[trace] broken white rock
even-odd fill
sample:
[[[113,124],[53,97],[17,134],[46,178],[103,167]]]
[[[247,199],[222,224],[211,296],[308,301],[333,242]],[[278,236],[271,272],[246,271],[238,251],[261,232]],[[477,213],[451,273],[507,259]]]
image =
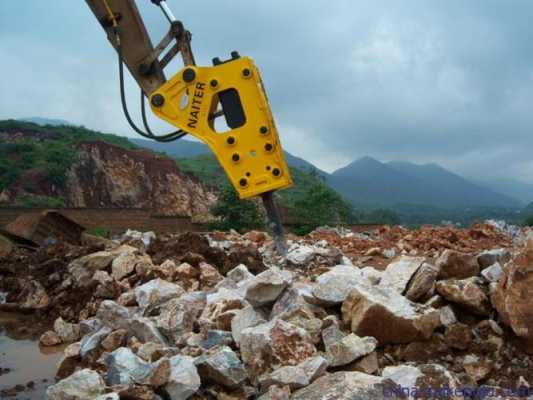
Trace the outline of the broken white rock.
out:
[[[95,400],[120,400],[120,398],[119,394],[115,393],[109,393],[102,395],[98,396]]]
[[[367,266],[360,269],[361,273],[370,283],[374,285],[378,285],[380,282],[384,273],[384,271],[377,270],[377,269],[371,266]]]
[[[155,306],[176,297],[179,297],[185,293],[184,289],[177,285],[158,278],[146,283],[134,289],[135,296],[138,304],[143,311],[150,307]]]
[[[90,353],[94,350],[98,349],[101,343],[112,331],[111,327],[106,326],[102,326],[98,331],[88,334],[81,339],[80,355],[83,360],[89,353]]]
[[[70,343],[79,340],[80,336],[80,328],[78,324],[74,324],[66,322],[60,317],[55,320],[54,325],[54,330],[62,341],[64,343]]]
[[[167,384],[163,388],[163,389],[171,400],[185,400],[192,396],[199,388],[201,384],[201,380],[194,363],[194,359],[191,357],[178,355],[170,358],[170,373]]]
[[[266,392],[272,385],[281,386],[288,386],[292,391],[306,386],[325,373],[328,366],[326,359],[320,356],[316,356],[308,359],[296,366],[287,366],[277,369],[271,373],[260,376],[258,380],[261,388],[261,392]]]
[[[261,306],[273,303],[278,298],[281,293],[288,285],[292,277],[288,271],[283,271],[276,268],[271,268],[250,279],[250,281],[246,286],[245,299],[251,304],[255,306]]]
[[[243,364],[236,354],[227,346],[216,347],[196,359],[195,362],[199,374],[203,381],[210,381],[221,385],[230,389],[236,388],[247,379],[247,374]]]
[[[146,362],[135,354],[127,347],[121,347],[111,353],[104,359],[107,366],[107,383],[109,386],[116,385],[126,385],[134,383],[138,383],[139,384],[148,382],[152,369],[150,364]]]
[[[418,340],[428,339],[432,334],[435,328],[440,325],[440,313],[431,307],[411,302],[393,289],[387,287],[363,285],[358,285],[350,293],[342,305],[343,322],[350,324],[352,332],[360,336],[371,336],[376,338],[380,344],[393,343],[407,343]]]
[[[105,389],[105,384],[101,376],[96,372],[89,369],[84,369],[74,373],[67,378],[60,381],[54,385],[47,388],[46,395],[48,400],[64,400],[68,399],[85,400],[92,400],[103,393]]]
[[[316,350],[311,337],[308,332],[303,329],[292,324],[279,319],[276,319],[269,322],[253,327],[245,329],[241,332],[240,345],[241,357],[247,368],[249,376],[253,377],[257,377],[268,370],[274,365],[296,365],[310,357],[315,356]]]
[[[431,388],[435,390],[444,389],[455,389],[460,387],[460,383],[455,375],[440,365],[436,364],[423,364],[416,367],[407,365],[385,367],[382,373],[382,377],[391,380],[397,385],[403,388]],[[463,396],[457,397],[453,396],[449,398],[456,399],[463,398]]]
[[[372,337],[364,337],[362,338],[352,333],[348,335],[344,334],[336,325],[332,325],[322,331],[322,335],[326,351],[326,356],[330,366],[335,367],[346,365],[374,351],[377,345],[377,340]]]
[[[330,306],[342,303],[355,285],[362,282],[362,281],[367,282],[359,269],[351,266],[338,265],[316,278],[317,285],[313,287],[312,292],[318,303]]]
[[[261,312],[257,311],[251,306],[247,306],[237,312],[231,322],[231,329],[233,338],[235,342],[239,345],[242,331],[247,328],[253,327],[266,322],[264,317]]]
[[[385,287],[389,287],[397,291],[398,293],[403,294],[406,289],[409,282],[413,276],[425,261],[424,257],[401,256],[399,259],[389,264],[383,274],[379,285]]]
[[[499,249],[494,249],[481,252],[483,253],[478,254],[477,259],[479,266],[483,269],[487,268],[496,263],[503,263],[507,262],[510,258],[510,254],[508,250],[501,248]]]
[[[236,283],[253,278],[254,276],[247,268],[244,264],[239,264],[238,266],[229,271],[226,275],[226,277]]]
[[[310,262],[315,255],[315,251],[314,247],[307,245],[303,245],[295,243],[289,248],[286,256],[286,260],[292,264],[302,266]]]
[[[433,295],[436,280],[439,272],[437,268],[427,263],[423,263],[412,277],[407,286],[405,293],[405,297],[412,301],[420,302]]]
[[[101,251],[84,256],[74,260],[68,265],[68,269],[76,284],[81,287],[88,287],[92,282],[92,276],[96,271],[106,269],[112,262],[115,258],[124,253],[133,253],[137,251],[134,247],[123,245],[109,251]]]
[[[501,264],[499,262],[495,262],[495,263],[481,271],[481,275],[489,282],[498,282],[503,272]]]
[[[186,301],[185,297],[181,297],[178,299],[172,299],[160,306],[160,314],[156,318],[156,326],[168,339],[174,342],[180,339],[185,334],[193,331],[194,322],[198,316],[198,311],[190,302]]]
[[[167,341],[158,329],[156,325],[151,319],[143,317],[132,318],[129,322],[129,332],[143,343],[152,342],[160,344],[164,346],[167,346]]]
[[[387,386],[387,382],[384,378],[357,372],[348,372],[342,371],[331,374],[324,375],[308,386],[297,391],[291,396],[291,400],[361,400],[382,399],[386,398],[384,393]]]
[[[122,306],[111,300],[105,300],[101,302],[96,314],[96,317],[105,325],[113,329],[113,330],[120,329],[128,329],[128,322],[130,317],[128,309],[126,307]]]
[[[492,310],[489,301],[487,292],[482,284],[481,279],[477,277],[470,277],[472,278],[458,280],[456,279],[441,280],[436,283],[436,289],[438,293],[448,301],[454,303],[459,304],[473,313],[482,316],[489,316]]]
[[[134,253],[122,253],[112,261],[111,266],[111,276],[117,280],[121,280],[126,277],[133,273],[137,264],[140,260],[138,259],[143,259],[143,261],[151,263],[151,259],[148,255],[140,256]]]
[[[449,326],[453,325],[457,323],[457,319],[452,307],[448,305],[439,309],[440,313],[440,320],[443,326]]]

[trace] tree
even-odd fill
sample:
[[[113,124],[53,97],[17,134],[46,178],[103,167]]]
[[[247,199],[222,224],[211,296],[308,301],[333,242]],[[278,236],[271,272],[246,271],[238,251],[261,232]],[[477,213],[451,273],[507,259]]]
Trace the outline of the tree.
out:
[[[526,218],[524,221],[523,225],[526,226],[530,227],[533,226],[533,216],[531,215],[527,217]]]
[[[221,188],[218,199],[215,205],[211,207],[211,213],[216,217],[218,217],[218,221],[212,224],[210,228],[227,231],[231,229],[234,229],[242,233],[249,230],[256,229],[264,229],[264,219],[257,204],[253,201],[249,200],[241,200],[233,187],[228,184],[224,184]]]
[[[324,184],[317,182],[309,187],[305,195],[295,202],[295,207],[296,217],[301,221],[301,225],[296,229],[296,233],[301,234],[305,234],[315,229],[320,226],[329,225],[342,225],[351,223],[353,218],[353,211],[351,206],[336,192]]]

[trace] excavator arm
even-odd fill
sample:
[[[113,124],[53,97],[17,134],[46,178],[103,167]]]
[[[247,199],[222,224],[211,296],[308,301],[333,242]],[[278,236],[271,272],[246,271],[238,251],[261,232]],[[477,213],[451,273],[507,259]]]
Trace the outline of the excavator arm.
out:
[[[272,195],[274,191],[292,186],[292,180],[285,159],[266,93],[258,69],[251,58],[241,56],[235,51],[228,60],[213,59],[213,66],[196,66],[191,46],[191,35],[174,16],[164,0],[150,0],[160,7],[170,24],[168,32],[154,48],[134,0],[85,0],[106,32],[109,40],[118,53],[121,73],[121,95],[125,114],[132,127],[143,136],[156,140],[169,141],[190,134],[208,145],[217,158],[241,199],[262,196],[275,238],[278,253],[284,254],[286,250],[280,216]],[[125,101],[122,67],[124,63],[141,88],[143,121],[146,131],[140,130],[131,120]],[[149,99],[151,110],[157,116],[177,128],[176,132],[163,136],[155,136],[148,127],[144,106],[144,97]],[[163,70],[177,54],[181,55],[184,67],[167,80]],[[218,119],[224,119],[221,125]]]

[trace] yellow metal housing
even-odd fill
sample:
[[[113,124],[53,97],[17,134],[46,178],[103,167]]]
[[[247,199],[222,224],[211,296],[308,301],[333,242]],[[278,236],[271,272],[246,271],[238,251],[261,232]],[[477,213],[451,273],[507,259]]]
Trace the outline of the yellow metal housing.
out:
[[[257,68],[250,58],[242,57],[211,67],[187,66],[150,95],[152,111],[159,117],[178,128],[188,132],[208,145],[215,155],[241,198],[248,198],[267,192],[292,186],[292,180],[285,159],[266,94]],[[237,104],[237,108],[244,112],[239,121],[227,124],[234,127],[218,133],[215,128],[215,116],[220,107],[221,97],[228,95],[234,100],[231,105]]]

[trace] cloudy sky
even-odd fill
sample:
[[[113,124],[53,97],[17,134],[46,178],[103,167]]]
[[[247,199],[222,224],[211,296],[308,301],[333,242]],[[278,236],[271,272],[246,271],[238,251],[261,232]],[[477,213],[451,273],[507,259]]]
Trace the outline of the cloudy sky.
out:
[[[421,163],[436,162],[457,172],[479,177],[502,176],[533,182],[533,2],[526,0],[403,0],[328,0],[258,1],[238,0],[198,1],[168,0],[168,4],[193,34],[193,42],[198,64],[209,65],[213,56],[225,57],[234,49],[254,58],[261,69],[285,148],[330,172],[359,157],[369,155],[384,161],[400,159]],[[83,0],[1,0],[0,8],[0,119],[38,116],[63,119],[92,128],[134,137],[123,117],[119,98],[116,56]],[[167,24],[160,11],[147,0],[137,0],[155,42],[167,30]],[[128,84],[130,108],[138,109],[138,91],[132,80]],[[161,124],[155,124],[162,132],[167,129]]]

